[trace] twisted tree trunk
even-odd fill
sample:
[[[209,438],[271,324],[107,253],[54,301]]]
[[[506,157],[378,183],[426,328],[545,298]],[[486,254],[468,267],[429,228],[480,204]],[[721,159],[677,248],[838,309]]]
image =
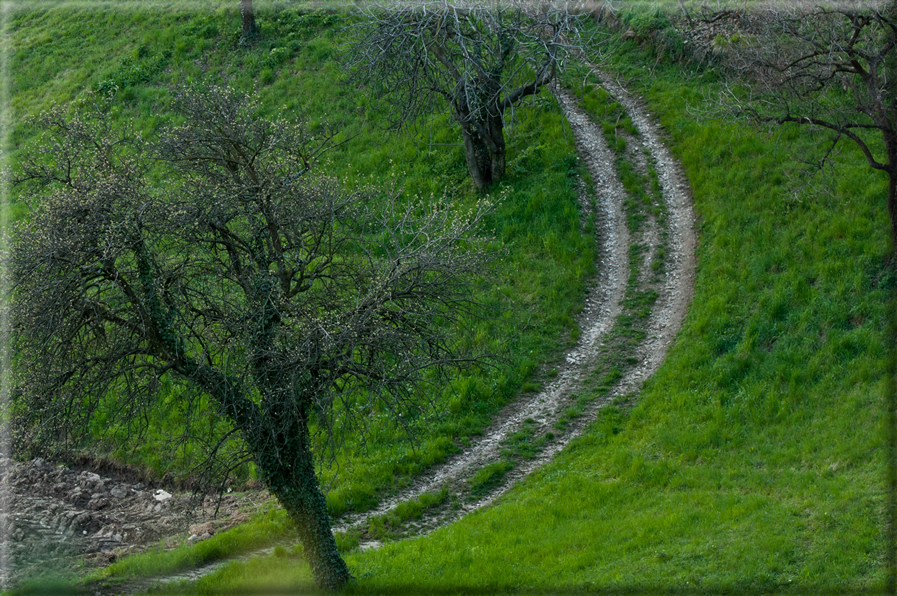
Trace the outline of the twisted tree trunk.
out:
[[[341,589],[352,577],[347,566],[339,554],[332,531],[325,498],[316,477],[309,441],[308,428],[295,429],[277,448],[277,454],[266,448],[261,454],[257,452],[257,464],[267,487],[282,505],[296,525],[306,558],[311,568],[314,579],[321,588],[332,590]]]
[[[265,485],[284,508],[295,524],[314,578],[319,587],[330,590],[341,589],[352,577],[347,566],[339,554],[331,527],[325,499],[316,476],[309,438],[307,404],[297,404],[275,397],[270,405],[262,407],[246,397],[241,388],[222,372],[184,359],[177,368],[182,375],[195,381],[209,391],[223,412],[238,428],[253,457]]]
[[[267,408],[265,419],[267,423],[264,429],[255,428],[244,433],[263,481],[296,525],[306,560],[309,564],[314,578],[319,587],[329,590],[341,589],[352,577],[347,566],[338,551],[331,527],[326,501],[315,473],[308,426],[307,407],[284,404],[281,408]]]

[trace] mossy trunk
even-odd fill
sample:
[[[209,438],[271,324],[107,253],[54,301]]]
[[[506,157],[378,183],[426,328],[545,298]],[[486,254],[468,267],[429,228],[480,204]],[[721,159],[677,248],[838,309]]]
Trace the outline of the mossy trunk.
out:
[[[198,364],[185,357],[178,361],[175,370],[209,391],[223,414],[235,424],[252,454],[263,481],[294,522],[315,580],[321,588],[332,590],[342,588],[352,577],[338,551],[331,527],[325,499],[315,473],[308,428],[308,405],[289,400],[287,392],[270,391],[263,406],[248,399],[238,381],[213,368]],[[261,379],[266,378],[264,371],[259,370]]]
[[[322,589],[333,590],[343,588],[352,577],[347,566],[339,554],[333,534],[325,499],[316,476],[310,446],[307,420],[303,416],[293,423],[267,433],[256,435],[256,441],[262,444],[253,445],[257,465],[267,487],[285,509],[295,524],[315,581]]]

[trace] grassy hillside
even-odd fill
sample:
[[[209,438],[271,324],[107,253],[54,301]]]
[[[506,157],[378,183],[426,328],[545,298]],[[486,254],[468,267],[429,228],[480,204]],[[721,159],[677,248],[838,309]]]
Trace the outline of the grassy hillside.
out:
[[[637,587],[698,586],[710,589],[863,588],[881,585],[883,507],[882,393],[884,306],[893,278],[886,268],[889,246],[884,198],[887,179],[866,169],[859,153],[848,149],[838,167],[835,192],[792,199],[787,180],[792,149],[806,142],[792,129],[770,138],[737,123],[707,120],[695,116],[718,85],[713,71],[685,72],[673,65],[659,65],[648,78],[654,55],[630,43],[615,45],[611,66],[640,90],[669,133],[672,148],[681,160],[693,189],[700,231],[696,293],[686,324],[666,362],[631,409],[607,408],[587,435],[493,509],[472,516],[425,539],[394,545],[350,558],[358,572],[372,574],[364,585],[419,584]]]
[[[810,143],[792,129],[770,137],[739,123],[697,117],[719,84],[713,70],[690,70],[657,60],[650,51],[629,42],[613,45],[609,66],[641,94],[663,125],[691,184],[699,220],[698,274],[692,310],[666,362],[631,405],[606,407],[586,434],[496,505],[423,538],[388,544],[376,551],[346,550],[358,592],[452,592],[460,587],[484,590],[533,588],[733,590],[742,592],[870,588],[882,585],[884,471],[881,393],[885,357],[884,303],[895,278],[889,270],[885,178],[868,170],[852,148],[841,154],[834,190],[794,198],[788,179],[794,167],[792,148]],[[376,121],[376,113],[352,94],[336,93],[338,44],[332,28],[311,31],[276,67],[268,59],[295,24],[279,33],[273,15],[263,25],[267,41],[248,53],[231,48],[235,11],[223,3],[216,13],[158,15],[139,42],[83,42],[84,59],[56,57],[41,80],[23,74],[15,83],[14,104],[23,113],[38,109],[49,95],[70,101],[81,90],[119,75],[109,60],[140,59],[139,43],[147,43],[156,57],[173,45],[168,63],[122,98],[122,109],[153,128],[170,83],[224,71],[241,85],[258,84],[272,110],[284,104],[341,119],[361,135],[330,156],[330,169],[349,179],[389,179],[395,163],[408,191],[426,194],[450,186],[462,201],[472,196],[459,147],[424,146],[420,137],[393,137],[351,122]],[[493,226],[509,251],[497,270],[499,291],[488,296],[496,305],[507,297],[543,316],[530,322],[511,351],[514,360],[499,376],[458,380],[461,402],[453,419],[424,426],[433,462],[453,448],[451,440],[476,431],[573,332],[571,319],[591,267],[590,245],[577,229],[572,152],[552,101],[542,98],[520,114],[521,127],[513,142],[511,176]],[[342,460],[341,486],[330,494],[333,508],[363,507],[392,482],[392,474],[418,471],[405,445],[387,446],[396,435],[387,427],[367,457]],[[183,589],[185,593],[216,594],[225,589],[311,586],[310,575],[295,551],[280,549],[271,556],[236,564]],[[18,15],[15,71],[27,73],[29,39],[51,39],[75,20],[63,8]],[[525,322],[516,310],[483,327],[483,338],[497,338]],[[128,29],[145,10],[103,17],[111,31]],[[454,135],[433,124],[436,142],[456,143]],[[15,138],[26,143],[30,131],[22,127]]]
[[[39,4],[18,7],[9,14],[12,105],[20,125],[12,132],[14,155],[33,140],[37,130],[26,119],[54,103],[73,104],[87,92],[115,93],[114,112],[148,136],[171,118],[166,111],[172,88],[188,82],[225,80],[239,89],[257,92],[265,114],[290,117],[305,116],[312,127],[327,122],[339,128],[341,145],[326,154],[318,170],[345,181],[347,186],[400,187],[406,197],[448,197],[461,208],[480,199],[467,175],[459,134],[444,113],[438,113],[403,134],[387,132],[374,98],[346,84],[340,61],[346,40],[346,13],[306,10],[306,3],[259,3],[258,17],[263,37],[249,50],[236,47],[240,23],[236,6],[225,2],[169,7],[117,2],[100,5]],[[439,408],[410,421],[415,442],[384,412],[372,411],[366,441],[352,437],[322,474],[325,485],[337,480],[327,495],[331,511],[364,510],[377,502],[380,493],[407,482],[410,475],[445,457],[486,425],[494,412],[520,392],[538,389],[537,367],[576,339],[573,317],[580,308],[585,285],[595,267],[590,229],[581,230],[575,185],[579,177],[575,153],[553,98],[543,93],[519,108],[509,139],[508,176],[488,197],[496,206],[482,233],[495,237],[490,248],[500,255],[484,274],[480,313],[466,322],[470,330],[462,336],[472,349],[496,355],[495,367],[466,373],[446,386],[427,386]],[[162,399],[144,443],[134,448],[114,418],[99,415],[95,424],[99,442],[89,449],[158,472],[184,476],[201,455],[195,448],[171,443],[178,431],[177,387],[171,387]],[[211,415],[204,430],[213,433],[225,428]],[[28,217],[22,201],[12,204],[14,217]]]
[[[713,71],[689,71],[663,63],[646,76],[656,57],[631,43],[615,45],[611,66],[645,97],[649,110],[661,120],[692,184],[700,231],[696,293],[686,324],[661,371],[648,383],[632,407],[606,407],[585,436],[494,506],[423,538],[390,544],[376,551],[347,553],[361,593],[401,590],[448,593],[460,588],[487,590],[549,589],[736,591],[741,593],[865,589],[882,586],[884,485],[882,379],[885,357],[884,304],[894,279],[887,266],[890,250],[884,201],[885,178],[869,171],[851,148],[838,163],[834,191],[794,199],[787,179],[795,167],[792,150],[808,143],[794,129],[769,137],[739,123],[714,121],[694,116],[719,84]],[[306,570],[286,553],[236,565],[185,588],[185,593],[211,594],[222,587],[308,584]]]

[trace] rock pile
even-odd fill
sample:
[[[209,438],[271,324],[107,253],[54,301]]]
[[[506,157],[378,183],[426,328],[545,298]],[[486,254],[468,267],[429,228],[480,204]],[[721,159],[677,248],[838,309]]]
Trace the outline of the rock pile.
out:
[[[215,531],[245,519],[247,515],[237,512],[242,500],[227,494],[222,500],[218,520],[209,523],[219,499],[213,496],[197,497],[184,493],[171,493],[122,478],[111,478],[86,470],[79,471],[38,459],[21,463],[0,457],[0,570],[0,587],[8,587],[27,577],[44,574],[65,574],[83,563],[94,565],[110,563],[119,556],[188,533],[200,523],[204,531],[193,539],[210,537]]]

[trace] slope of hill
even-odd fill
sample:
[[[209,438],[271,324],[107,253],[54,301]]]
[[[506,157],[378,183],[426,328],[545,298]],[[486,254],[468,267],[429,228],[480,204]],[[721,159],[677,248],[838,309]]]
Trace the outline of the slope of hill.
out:
[[[361,592],[552,589],[660,589],[757,591],[871,588],[882,583],[884,482],[882,380],[885,360],[884,305],[895,278],[890,269],[883,178],[869,172],[850,148],[841,155],[834,190],[794,199],[789,185],[793,147],[812,143],[791,129],[771,138],[740,123],[705,119],[703,106],[720,84],[712,68],[674,66],[629,40],[604,49],[609,69],[645,101],[662,125],[691,185],[699,223],[695,296],[684,326],[664,365],[638,394],[601,409],[583,436],[492,506],[424,537],[362,551],[346,540],[346,556]],[[465,381],[473,414],[433,432],[456,436],[477,432],[541,361],[571,342],[563,338],[591,269],[590,227],[579,228],[570,143],[565,141],[556,109],[546,100],[536,104],[533,118],[521,113],[521,135],[516,137],[519,174],[512,178],[512,200],[496,218],[496,230],[509,244],[513,267],[547,267],[535,275],[548,289],[516,288],[534,312],[548,312],[527,347],[538,351],[519,362],[499,401],[485,404],[478,381]],[[166,83],[218,68],[246,84],[259,80],[271,106],[282,96],[337,106],[350,119],[366,112],[351,100],[340,103],[324,93],[320,77],[335,76],[337,46],[326,33],[302,40],[287,67],[269,66],[261,50],[237,56],[212,32],[234,14],[223,7],[213,16],[178,18],[157,29],[175,44],[175,62],[153,74]],[[381,166],[391,155],[408,164],[407,185],[427,192],[443,185],[464,186],[459,152],[428,151],[424,158],[407,139],[376,148],[373,137],[363,137],[330,161],[335,170],[360,178],[338,160],[343,155],[365,174],[389,176]],[[219,593],[223,588],[252,590],[260,584],[291,588],[311,581],[296,552],[281,548],[268,556],[233,564],[182,589],[186,593]],[[394,451],[375,451],[366,460],[350,463],[348,488],[332,497],[333,510],[366,509],[392,486],[392,474],[421,471]],[[626,146],[625,114],[609,104],[598,80],[584,75],[568,81],[595,122],[603,126],[609,139]],[[63,78],[53,83],[21,81],[15,91],[19,108],[39,105],[38,96],[79,88]],[[141,82],[124,101],[152,127],[152,103],[165,95],[164,86]],[[176,31],[194,31],[192,49],[177,49]],[[430,464],[446,457],[453,447],[436,439]],[[136,18],[113,17],[116,28],[129,26]],[[32,28],[26,45],[50,32]],[[104,78],[88,73],[83,80],[95,84],[116,75]],[[602,376],[588,389],[600,393]],[[440,142],[450,142],[451,134],[438,132]],[[318,79],[299,82],[311,71]],[[50,9],[33,21],[53,17]]]
[[[698,270],[694,301],[682,330],[664,365],[632,402],[604,408],[584,436],[491,507],[423,537],[347,554],[361,593],[400,590],[420,592],[550,590],[728,591],[737,593],[874,589],[883,583],[884,522],[883,373],[886,364],[884,309],[893,283],[884,199],[885,179],[867,170],[860,155],[847,148],[838,163],[834,188],[796,199],[790,182],[796,151],[813,143],[792,129],[770,137],[741,123],[705,119],[705,103],[721,83],[711,68],[693,69],[659,62],[652,52],[630,42],[614,44],[609,65],[659,118],[692,186],[699,223]],[[275,555],[232,566],[185,589],[187,593],[210,593],[221,586],[282,585],[305,582],[302,567]],[[577,89],[597,120],[607,111],[593,78]]]

